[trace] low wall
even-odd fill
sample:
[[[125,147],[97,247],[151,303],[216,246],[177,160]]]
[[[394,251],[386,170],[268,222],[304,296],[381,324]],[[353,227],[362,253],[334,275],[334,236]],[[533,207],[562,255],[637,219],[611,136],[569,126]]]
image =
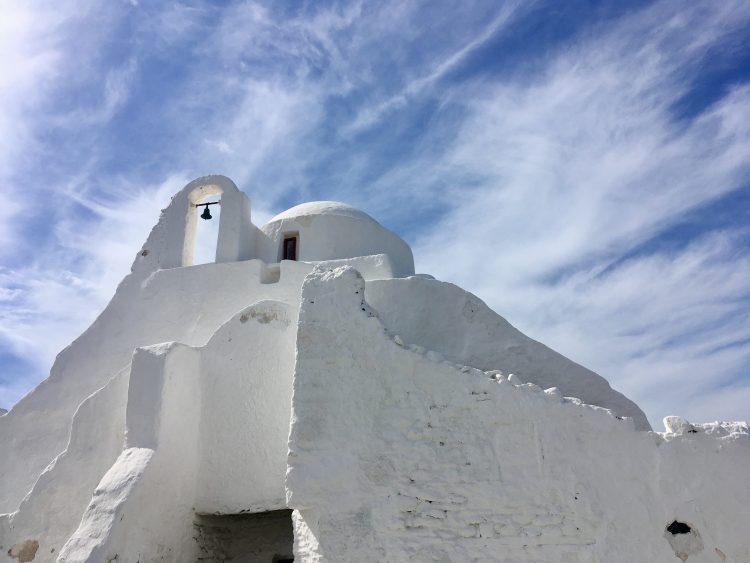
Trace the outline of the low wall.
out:
[[[519,375],[525,381],[531,381],[543,387],[557,386],[564,394],[581,398],[585,402],[611,409],[618,415],[633,418],[637,429],[651,430],[645,414],[634,402],[612,388],[606,379],[523,334],[473,294],[453,284],[423,277],[413,277],[402,279],[382,279],[366,283],[366,300],[377,310],[379,317],[388,330],[410,342],[440,352],[445,358],[458,363],[489,370],[496,369]]]
[[[91,494],[105,473],[115,461],[123,448],[125,425],[125,406],[127,401],[129,368],[120,372],[101,389],[89,396],[78,408],[73,418],[67,447],[44,471],[14,513],[0,517],[0,546],[12,546],[35,542],[37,547],[33,562],[40,563],[52,562],[57,559],[60,549],[75,530],[91,498]],[[16,562],[7,549],[1,549],[0,562]]]
[[[196,349],[177,344],[162,344],[138,350],[133,360],[126,417],[128,430],[125,448],[97,487],[78,528],[62,549],[58,560],[62,563],[95,563],[109,561],[188,561],[194,557],[193,530],[193,504],[199,458],[197,437],[200,418],[200,357]]]
[[[260,301],[240,311],[217,330],[207,344],[199,349],[171,342],[139,349],[134,356],[127,393],[126,442],[121,454],[99,483],[78,527],[59,554],[60,563],[97,563],[101,561],[195,561],[204,546],[197,539],[196,528],[207,514],[237,514],[286,509],[284,483],[290,417],[297,307],[277,301]]]
[[[0,418],[0,441],[4,454],[0,459],[0,513],[14,511],[47,465],[66,448],[73,415],[83,400],[106,384],[116,374],[129,366],[135,348],[167,341],[176,341],[195,346],[204,345],[219,327],[241,309],[262,299],[273,299],[296,305],[302,281],[311,268],[309,264],[289,262],[273,266],[258,260],[202,265],[157,271],[144,278],[132,273],[120,285],[113,299],[92,325],[57,357],[49,377],[23,399],[6,415]]]

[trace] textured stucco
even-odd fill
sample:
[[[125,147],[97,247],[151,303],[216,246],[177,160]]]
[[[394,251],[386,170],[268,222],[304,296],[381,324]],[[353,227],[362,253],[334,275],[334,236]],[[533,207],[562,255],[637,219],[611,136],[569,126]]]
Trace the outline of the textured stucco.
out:
[[[97,487],[80,524],[59,555],[62,562],[120,561],[189,561],[198,558],[202,544],[196,542],[195,514],[230,514],[286,509],[284,483],[290,415],[296,317],[296,309],[277,301],[262,301],[239,312],[222,326],[204,347],[195,348],[179,344],[165,344],[139,349],[134,357],[127,400],[126,441],[122,452]]]
[[[620,416],[633,418],[636,428],[643,430],[651,429],[646,416],[636,404],[612,388],[604,378],[521,333],[474,295],[452,284],[422,277],[367,281],[366,299],[378,312],[378,316],[389,331],[400,336],[410,343],[436,350],[450,361],[487,370],[494,369],[518,375],[523,381],[535,383],[545,388],[557,386],[564,395],[580,398],[585,402],[608,408]]]
[[[301,262],[278,262],[280,240],[269,236],[252,224],[249,198],[224,176],[212,175],[193,180],[173,197],[135,258],[129,275],[121,282],[113,299],[89,328],[58,355],[48,378],[0,418],[0,445],[6,447],[0,461],[0,514],[15,511],[42,471],[66,448],[73,416],[81,402],[128,366],[135,348],[165,341],[177,341],[192,345],[204,344],[220,325],[243,307],[264,299],[274,299],[296,304],[302,279],[312,266]],[[339,260],[359,267],[368,278],[401,276],[413,273],[411,250],[400,238],[363,213],[309,215],[309,209],[300,229],[302,260]],[[210,194],[221,198],[222,205],[215,263],[191,267],[196,223],[199,212],[193,204]],[[269,224],[269,232],[299,218],[295,211],[292,216]]]
[[[440,361],[432,352],[393,338],[362,300],[364,281],[351,269],[313,273],[304,284],[300,316],[287,485],[288,505],[298,511],[296,556],[302,561],[500,561],[591,562],[676,561],[675,551],[665,537],[665,528],[675,520],[688,523],[701,535],[704,549],[689,556],[689,561],[704,562],[737,561],[750,560],[750,545],[743,530],[750,494],[747,484],[750,450],[746,425],[684,426],[684,432],[663,434],[635,431],[631,421],[618,419],[609,411],[564,398],[557,389],[544,390],[502,375]],[[334,360],[327,351],[337,350]]]

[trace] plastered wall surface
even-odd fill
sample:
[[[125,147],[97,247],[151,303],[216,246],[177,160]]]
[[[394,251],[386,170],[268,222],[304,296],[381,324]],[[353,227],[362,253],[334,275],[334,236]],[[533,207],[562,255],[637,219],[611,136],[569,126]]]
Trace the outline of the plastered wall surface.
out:
[[[262,301],[247,308],[220,329],[203,352],[201,383],[203,417],[200,426],[200,460],[195,505],[196,512],[210,514],[217,513],[228,514],[286,509],[284,484],[295,351],[297,308],[280,302]]]
[[[410,342],[439,352],[449,361],[484,369],[497,369],[518,375],[523,381],[535,383],[545,388],[556,386],[565,395],[579,398],[588,403],[610,408],[619,416],[633,418],[637,429],[651,429],[646,416],[636,404],[612,388],[604,378],[521,333],[474,295],[450,283],[419,277],[367,281],[366,298],[377,311],[380,319],[388,330]]]
[[[159,270],[140,282],[136,276],[129,277],[121,284],[114,298],[92,326],[59,355],[52,369],[50,377],[14,407],[10,413],[0,419],[0,442],[8,446],[0,460],[0,469],[4,478],[0,481],[0,511],[12,512],[48,463],[66,447],[72,416],[79,404],[89,395],[101,387],[118,372],[128,366],[135,347],[174,340],[193,345],[202,345],[222,323],[243,307],[261,299],[279,299],[296,304],[301,283],[310,266],[302,263],[285,262],[281,264],[279,276],[284,283],[261,283],[270,267],[256,260],[242,262],[207,264],[186,268]],[[43,413],[44,423],[38,424],[39,413]]]
[[[57,560],[68,563],[123,561],[191,561],[192,508],[198,464],[197,434],[201,417],[193,411],[186,411],[186,405],[200,403],[200,353],[193,348],[176,344],[164,344],[138,350],[134,358],[127,405],[127,437],[123,451],[96,488],[78,528],[63,547]]]
[[[47,379],[0,418],[0,443],[6,448],[0,459],[0,514],[14,512],[47,465],[66,448],[73,414],[84,399],[105,385],[117,373],[128,367],[134,348],[166,341],[177,341],[192,345],[203,345],[219,325],[243,307],[265,298],[297,303],[301,282],[311,266],[298,261],[278,264],[280,241],[270,237],[251,223],[250,201],[227,177],[216,175],[195,179],[174,196],[133,261],[131,273],[121,282],[114,297],[90,328],[59,354]],[[301,260],[335,259],[357,264],[368,278],[413,274],[412,252],[402,240],[363,213],[340,203],[326,206],[327,214],[316,217],[309,206],[267,226],[271,233],[287,221],[299,221]],[[217,263],[191,267],[197,215],[194,204],[209,195],[223,201],[216,256]],[[38,423],[41,412],[45,423]]]
[[[214,491],[222,491],[225,481],[220,478],[223,471],[253,475],[252,464],[267,462],[267,454],[259,454],[278,445],[276,491],[262,483],[248,492],[266,497],[255,500],[255,507],[284,508],[283,478],[288,426],[267,429],[267,438],[257,451],[238,447],[247,441],[247,421],[241,417],[254,402],[263,407],[289,409],[298,293],[304,276],[313,266],[300,262],[285,262],[273,267],[255,260],[225,264],[210,264],[192,267],[157,271],[134,294],[120,289],[110,305],[91,328],[67,350],[73,358],[68,369],[89,376],[110,372],[121,361],[127,364],[112,379],[99,382],[93,376],[90,385],[103,384],[103,388],[84,401],[78,411],[87,416],[77,423],[75,418],[66,435],[72,436],[73,452],[66,444],[50,465],[35,477],[29,470],[54,443],[53,436],[45,434],[45,426],[36,425],[19,435],[41,435],[43,439],[28,446],[33,454],[22,464],[4,472],[1,486],[14,494],[28,483],[30,490],[16,511],[0,516],[0,545],[17,543],[20,538],[37,538],[52,551],[36,556],[53,560],[78,523],[96,485],[120,453],[125,425],[125,408],[132,350],[138,345],[180,335],[191,345],[207,341],[214,327],[249,303],[270,296],[293,304],[283,323],[291,328],[290,336],[279,346],[271,345],[261,350],[258,357],[245,359],[243,365],[226,365],[226,358],[219,357],[205,368],[214,378],[207,380],[208,392],[216,395],[210,402],[218,407],[218,413],[210,418],[217,427],[216,436],[205,435],[207,463],[216,467],[204,470],[206,476],[199,508],[229,510],[230,503],[247,510],[247,495],[237,495],[235,491],[214,496]],[[248,373],[259,373],[261,361],[274,373],[272,396],[253,394],[247,389],[255,383]],[[79,391],[69,374],[45,383],[41,391],[50,394],[56,390],[71,402]],[[360,265],[373,276],[388,275],[388,262],[375,256],[338,261]],[[45,420],[62,418],[59,402],[47,409],[40,397],[34,397],[36,410],[28,413],[44,413]],[[8,451],[24,447],[11,441]],[[253,461],[242,466],[241,456]],[[0,562],[8,555],[0,549]],[[210,292],[202,291],[207,285],[215,289]],[[252,411],[262,418],[263,409]],[[210,452],[211,448],[219,448],[220,454]],[[14,479],[22,484],[13,489]],[[225,425],[228,432],[217,431]]]
[[[39,477],[31,490],[14,513],[0,515],[0,545],[8,546],[0,550],[0,561],[11,561],[7,553],[11,546],[29,538],[42,544],[44,549],[35,556],[35,561],[55,560],[60,549],[75,530],[93,491],[104,474],[117,458],[123,447],[125,427],[125,414],[129,369],[118,373],[105,387],[91,395],[78,408],[72,422],[69,441],[65,450],[55,458]]]
[[[605,409],[591,407],[519,380],[441,361],[423,348],[394,340],[362,300],[364,282],[350,269],[311,275],[303,289],[299,328],[287,486],[289,506],[296,509],[296,557],[301,561],[346,561],[667,562],[680,560],[664,531],[673,520],[688,523],[700,536],[702,548],[686,556],[690,562],[750,561],[750,543],[744,530],[750,497],[747,481],[750,447],[746,425],[678,426],[665,435],[635,431],[631,421],[618,419]],[[334,359],[326,351],[338,350]]]
[[[224,219],[228,223],[244,222],[251,226],[247,198],[227,177],[211,176],[194,180],[175,195],[134,260],[131,272],[120,284],[111,302],[88,329],[58,355],[47,379],[14,406],[8,415],[0,418],[0,443],[5,447],[5,455],[0,457],[0,514],[14,511],[47,465],[64,450],[69,437],[73,414],[84,399],[102,387],[118,373],[127,368],[135,347],[167,340],[177,340],[199,344],[205,341],[217,327],[240,307],[249,303],[232,274],[248,267],[235,262],[222,272],[206,270],[180,275],[176,283],[167,276],[160,284],[160,270],[182,266],[187,242],[192,235],[187,227],[196,216],[191,204],[204,193],[223,193],[228,202],[237,202],[248,214],[241,219],[236,211],[228,213]],[[230,237],[221,237],[217,252],[233,245]],[[193,299],[208,309],[184,306]],[[215,287],[216,293],[208,294],[206,287]],[[170,318],[163,316],[176,311],[177,315]]]
[[[151,561],[195,561],[204,556],[207,543],[198,541],[203,535],[197,533],[195,523],[206,522],[198,515],[251,513],[285,508],[284,484],[291,403],[291,386],[296,330],[296,309],[278,301],[262,301],[240,311],[222,326],[204,347],[194,348],[178,344],[163,344],[139,350],[133,362],[127,405],[127,440],[124,450],[95,491],[81,523],[56,560],[67,563],[107,561],[115,557],[122,562]]]

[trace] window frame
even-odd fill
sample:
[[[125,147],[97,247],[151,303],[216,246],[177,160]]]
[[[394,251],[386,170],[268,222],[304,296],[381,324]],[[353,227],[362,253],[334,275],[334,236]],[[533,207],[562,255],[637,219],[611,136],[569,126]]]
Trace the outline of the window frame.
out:
[[[296,233],[284,233],[282,239],[280,256],[280,260],[286,260],[299,261],[299,234],[295,232]],[[294,254],[294,258],[287,258],[287,245],[288,241],[293,241]]]

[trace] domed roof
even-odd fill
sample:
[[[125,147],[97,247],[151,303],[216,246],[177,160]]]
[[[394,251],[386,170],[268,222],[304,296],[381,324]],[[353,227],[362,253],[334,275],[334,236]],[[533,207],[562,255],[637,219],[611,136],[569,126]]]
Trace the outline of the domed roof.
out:
[[[291,208],[275,216],[267,222],[268,224],[285,219],[290,219],[308,216],[325,215],[335,215],[344,216],[376,222],[373,218],[366,213],[345,203],[333,201],[315,201],[301,204]]]

